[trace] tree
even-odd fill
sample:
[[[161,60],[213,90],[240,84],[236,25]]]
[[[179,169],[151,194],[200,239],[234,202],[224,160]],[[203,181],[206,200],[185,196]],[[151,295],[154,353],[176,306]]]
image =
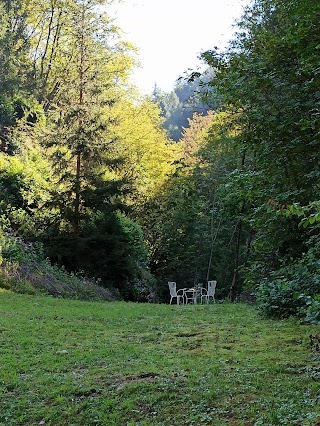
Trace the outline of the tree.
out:
[[[28,38],[26,22],[26,9],[23,0],[2,0],[0,3],[0,57],[1,64],[0,75],[0,93],[2,97],[8,96],[12,98],[23,87],[25,72],[27,63],[28,43]]]
[[[244,157],[243,165],[237,177],[239,183],[245,183],[241,192],[246,200],[242,216],[251,226],[250,258],[246,264],[247,282],[256,283],[272,274],[284,265],[289,265],[302,256],[307,249],[306,244],[308,237],[305,231],[299,227],[296,218],[275,217],[268,207],[268,201],[284,205],[296,202],[304,204],[313,199],[317,189],[317,178],[319,174],[319,150],[316,142],[319,131],[319,121],[317,110],[319,99],[319,81],[317,77],[318,57],[318,24],[320,7],[309,1],[256,0],[251,7],[247,8],[239,24],[240,31],[225,52],[209,51],[203,54],[204,60],[214,69],[215,73],[210,85],[217,88],[225,106],[233,111],[240,130],[236,142]],[[244,244],[240,249],[240,254],[246,250]]]
[[[116,130],[116,134],[118,138],[118,143],[114,146],[114,156],[120,156],[123,162],[118,169],[118,177],[127,181],[129,185],[130,189],[126,199],[133,209],[135,218],[139,220],[140,207],[149,199],[158,192],[161,187],[165,185],[175,169],[174,162],[177,157],[177,148],[167,136],[162,126],[163,121],[159,108],[152,102],[148,99],[132,99],[128,96],[119,102],[116,107],[120,122]]]
[[[218,278],[220,295],[226,295],[228,290],[230,274],[226,276],[226,271],[230,270],[226,264],[232,256],[231,250],[228,246],[232,233],[231,226],[218,194],[218,190],[226,181],[231,165],[234,166],[235,155],[231,146],[227,144],[232,136],[222,133],[221,128],[226,119],[226,114],[215,114],[211,112],[205,116],[195,115],[188,128],[184,132],[184,136],[177,145],[180,151],[180,157],[175,166],[175,172],[169,182],[153,197],[146,204],[142,215],[143,225],[150,248],[151,264],[151,270],[161,283],[165,283],[170,279],[191,286],[200,282],[205,282],[210,278]],[[220,247],[217,241],[218,234],[220,244],[223,237],[224,242]],[[166,287],[160,287],[159,291],[167,291]]]
[[[112,114],[111,109],[115,96],[113,78],[110,73],[117,73],[109,53],[105,48],[106,39],[98,39],[101,27],[94,10],[97,5],[95,1],[87,0],[74,5],[70,12],[70,26],[74,29],[69,35],[69,46],[72,54],[71,71],[64,88],[66,92],[60,96],[59,107],[52,111],[51,116],[52,120],[51,131],[46,141],[48,147],[57,147],[50,151],[60,180],[59,197],[60,208],[71,227],[75,236],[79,235],[79,230],[81,215],[90,204],[89,196],[98,186],[103,184],[104,166],[108,163],[107,154],[110,145],[113,141],[113,122],[115,118]]]

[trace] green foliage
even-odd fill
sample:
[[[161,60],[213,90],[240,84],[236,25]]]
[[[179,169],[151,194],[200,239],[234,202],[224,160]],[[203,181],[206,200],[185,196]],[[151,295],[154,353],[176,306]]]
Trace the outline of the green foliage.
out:
[[[272,274],[271,279],[262,281],[258,288],[257,294],[260,310],[264,313],[270,316],[283,318],[293,315],[298,317],[308,322],[316,323],[320,324],[319,312],[320,282],[320,243],[312,240],[308,252],[298,261],[284,268],[278,270]]]
[[[19,148],[21,148],[21,141],[17,135],[17,131],[16,127],[28,129],[36,124],[45,124],[45,116],[42,107],[35,101],[31,97],[27,98],[22,96],[17,96],[9,97],[0,93],[0,151],[9,155],[13,155],[17,153]]]
[[[309,204],[305,206],[301,206],[298,202],[291,205],[281,206],[277,213],[279,215],[284,215],[287,217],[294,215],[301,219],[299,226],[304,228],[311,227],[311,225],[316,225],[320,220],[320,201],[314,201],[309,203]]]
[[[13,124],[15,121],[15,113],[13,104],[9,98],[5,96],[2,95],[0,98],[0,122],[2,126],[7,126]]]
[[[126,182],[127,191],[124,195],[126,202],[132,206],[134,212],[134,216],[139,221],[139,211],[146,201],[153,197],[159,190],[170,178],[175,169],[174,162],[177,158],[177,152],[176,145],[169,141],[165,131],[162,126],[163,119],[160,115],[160,110],[155,103],[147,99],[122,99],[115,107],[120,125],[114,130],[116,131],[117,143],[112,145],[110,148],[116,159],[119,155],[123,161],[115,171],[115,176],[122,179]]]
[[[36,143],[32,146],[28,141],[27,131],[14,131],[14,138],[21,147],[15,155],[8,155],[0,152],[0,186],[2,197],[0,202],[1,222],[8,229],[13,229],[28,239],[34,239],[41,234],[44,216],[48,215],[48,211],[43,210],[43,206],[48,198],[48,189],[51,185],[51,173],[50,166],[47,159],[43,158]],[[25,139],[22,144],[23,137]]]
[[[210,214],[208,206],[204,206],[204,199],[199,197],[199,193],[193,182],[181,176],[172,181],[173,187],[166,188],[168,192],[163,194],[154,205],[149,204],[150,236],[149,244],[151,244],[152,256],[151,270],[162,283],[172,280],[177,281],[179,285],[190,286],[199,281],[205,281],[209,261],[210,243]],[[161,202],[161,209],[158,208]]]
[[[141,269],[147,262],[147,254],[140,227],[133,221],[126,217],[122,213],[109,211],[104,213],[97,211],[81,221],[78,235],[74,234],[69,228],[53,227],[44,235],[45,254],[54,262],[63,265],[70,271],[82,272],[89,277],[99,279],[100,284],[105,287],[118,289],[123,297],[130,300],[135,299],[134,281],[140,279]]]
[[[8,0],[2,0],[0,3],[0,58],[1,65],[0,74],[0,92],[1,96],[12,98],[17,93],[19,93],[25,82],[25,78],[29,63],[28,58],[29,38],[26,20],[26,5],[24,0],[18,0],[14,1]]]
[[[131,219],[117,211],[116,216],[117,220],[123,232],[128,238],[128,244],[130,248],[130,251],[132,258],[137,260],[141,262],[147,262],[148,256],[147,250],[144,244],[142,230],[140,226],[135,222]]]
[[[2,254],[5,241],[5,239],[2,229],[1,225],[0,228],[0,266],[1,264],[3,259]]]
[[[103,0],[65,1],[0,1],[0,125],[1,153],[0,158],[1,222],[6,230],[22,236],[25,241],[42,242],[45,255],[68,270],[100,280],[101,285],[116,287],[126,299],[143,301],[160,296],[164,301],[167,281],[173,279],[184,286],[212,279],[218,279],[218,296],[234,298],[244,283],[251,287],[259,286],[260,299],[265,312],[282,316],[294,314],[317,322],[318,292],[317,270],[319,210],[318,194],[319,186],[319,89],[318,68],[319,38],[318,34],[319,6],[310,0],[256,0],[245,12],[239,23],[239,32],[224,53],[213,50],[202,54],[209,68],[201,78],[195,72],[188,83],[177,82],[173,92],[165,94],[155,90],[154,99],[162,109],[162,119],[158,107],[149,100],[137,100],[126,88],[126,79],[133,63],[130,46],[119,39],[118,31],[103,8],[108,2]],[[27,254],[13,245],[1,249],[21,274],[22,265],[41,261],[26,259]],[[224,112],[193,115],[207,101],[215,111],[219,105]],[[161,126],[163,119],[165,128],[178,143],[171,144]],[[19,285],[27,292],[29,279],[24,276]],[[157,292],[152,274],[159,281]],[[36,281],[42,274],[33,273]]]
[[[220,203],[219,188],[226,181],[230,166],[234,162],[236,157],[230,142],[231,134],[221,134],[219,125],[227,120],[227,114],[215,114],[211,112],[205,116],[197,115],[190,122],[190,127],[184,131],[183,137],[177,145],[180,153],[179,161],[176,162],[176,171],[169,182],[148,203],[142,211],[141,219],[150,249],[151,263],[151,270],[161,284],[158,293],[164,301],[167,296],[167,281],[174,280],[181,286],[191,286],[200,282],[204,283],[209,279],[217,278],[219,282],[218,295],[223,297],[227,295],[231,273],[229,263],[232,258],[232,249],[230,245],[234,223],[228,219],[228,213]]]
[[[203,58],[213,70],[213,76],[207,88],[216,87],[211,96],[214,102],[217,91],[226,109],[232,115],[225,129],[225,133],[232,125],[235,130],[232,143],[238,152],[238,164],[233,164],[229,175],[219,188],[220,202],[229,218],[238,221],[234,231],[237,236],[239,265],[235,265],[236,273],[241,275],[240,285],[245,281],[250,287],[258,284],[264,311],[283,315],[305,315],[299,311],[308,303],[303,297],[317,297],[318,289],[312,283],[316,276],[312,259],[315,241],[308,243],[309,237],[317,232],[318,211],[316,206],[309,202],[318,198],[319,156],[318,142],[319,128],[318,106],[319,100],[318,57],[318,25],[320,10],[319,3],[315,6],[312,1],[294,0],[257,0],[246,8],[238,24],[240,29],[225,51],[220,52],[216,49],[203,53]],[[309,290],[299,291],[299,281],[308,282]]]
[[[22,272],[26,265],[41,264],[45,272],[51,267],[43,257],[33,259],[35,245],[40,242],[46,255],[53,261],[65,266],[68,270],[98,279],[105,286],[118,286],[127,298],[135,298],[134,282],[145,289],[154,284],[147,270],[147,254],[139,226],[123,214],[127,209],[124,200],[130,186],[127,174],[118,170],[122,160],[119,140],[128,130],[119,128],[124,117],[120,104],[125,105],[125,82],[132,65],[131,45],[120,40],[118,30],[102,7],[107,1],[94,0],[57,2],[19,0],[15,2],[0,2],[0,55],[2,66],[0,73],[0,188],[2,196],[0,202],[1,223],[8,233],[15,233],[33,244],[33,249],[22,251],[23,241],[12,241],[4,246],[6,265],[16,265],[16,272],[25,278],[16,280],[15,290],[27,291],[29,281],[41,287],[40,276],[46,282],[46,273],[37,273],[33,268],[30,274]],[[160,163],[167,166],[165,171],[148,163],[158,163],[159,155],[153,158],[149,147],[147,157],[140,160],[149,182],[141,192],[148,193],[157,179],[166,175],[169,159],[163,160],[167,152],[165,133],[160,127],[159,110],[141,109],[148,120],[148,144],[159,142],[163,151]],[[60,288],[60,277],[52,281],[52,294],[68,294],[67,285]],[[132,138],[141,140],[139,124],[131,133]],[[138,109],[132,106],[131,111],[136,118]],[[74,294],[75,285],[70,284],[70,293]],[[50,276],[60,273],[52,269]],[[123,146],[132,142],[125,140]],[[11,288],[15,283],[12,277]]]
[[[305,315],[304,320],[307,324],[308,323],[320,325],[320,296],[318,293],[318,295],[311,297],[310,296],[306,302],[307,306],[305,310]]]
[[[130,286],[131,297],[134,301],[141,302],[147,302],[152,303],[159,302],[159,294],[158,287],[159,287],[155,278],[151,273],[149,267],[144,263],[138,263],[137,267],[133,281]]]
[[[290,221],[301,229],[308,227],[308,233],[309,239],[305,244],[305,249],[303,254],[298,256],[294,256],[294,250],[291,250],[291,257],[287,261],[287,266],[271,272],[271,277],[261,281],[258,290],[258,299],[261,311],[270,316],[279,317],[283,317],[294,315],[302,319],[307,322],[319,323],[319,306],[320,284],[319,277],[320,267],[319,256],[320,258],[319,243],[319,225],[317,224],[318,202],[312,202],[308,206],[302,207],[298,204],[278,206],[271,202],[273,210],[277,209],[276,213],[278,217],[283,218],[280,222],[287,226]],[[278,239],[278,250],[281,245]],[[298,220],[291,220],[296,217]],[[273,239],[277,239],[276,234]]]
[[[1,244],[2,262],[0,265],[0,288],[8,289],[16,293],[35,295],[44,294],[49,294],[57,297],[82,299],[85,300],[114,300],[118,295],[115,290],[107,290],[101,287],[100,283],[82,276],[68,273],[63,269],[51,264],[44,256],[43,246],[39,244],[26,243],[19,237],[2,232]]]

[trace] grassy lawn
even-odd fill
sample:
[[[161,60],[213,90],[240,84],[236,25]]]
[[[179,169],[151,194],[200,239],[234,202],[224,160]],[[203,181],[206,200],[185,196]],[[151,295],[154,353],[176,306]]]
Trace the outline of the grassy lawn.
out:
[[[245,305],[218,304],[189,306],[141,304],[118,302],[84,302],[14,294],[3,291],[0,295],[0,425],[15,425],[87,426],[96,425],[142,426],[153,425],[179,426],[186,425],[320,425],[320,353],[310,350],[309,335],[319,333],[318,327],[299,325],[295,320],[275,321],[261,319],[253,308]]]

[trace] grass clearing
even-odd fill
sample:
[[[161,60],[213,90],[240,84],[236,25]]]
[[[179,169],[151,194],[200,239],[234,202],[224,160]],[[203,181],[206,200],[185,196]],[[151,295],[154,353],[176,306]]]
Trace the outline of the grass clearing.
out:
[[[224,304],[189,306],[142,304],[119,302],[88,302],[64,300],[43,296],[32,296],[1,292],[0,299],[0,425],[86,426],[97,425],[139,426],[226,425],[252,426],[265,425],[320,425],[320,353],[311,350],[309,335],[319,333],[319,326],[301,325],[295,320],[262,320],[251,306]]]

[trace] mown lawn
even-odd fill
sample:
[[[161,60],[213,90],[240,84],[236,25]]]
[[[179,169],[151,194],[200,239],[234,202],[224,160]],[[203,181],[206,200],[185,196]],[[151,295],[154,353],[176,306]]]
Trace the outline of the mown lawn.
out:
[[[311,348],[308,335],[319,333],[317,326],[299,325],[295,320],[277,321],[261,319],[253,308],[246,305],[213,304],[204,306],[179,306],[109,302],[85,302],[21,295],[3,292],[0,296],[0,425],[37,425],[66,426],[117,425],[121,426],[150,425],[180,426],[185,425],[320,425],[320,380],[319,353]]]

